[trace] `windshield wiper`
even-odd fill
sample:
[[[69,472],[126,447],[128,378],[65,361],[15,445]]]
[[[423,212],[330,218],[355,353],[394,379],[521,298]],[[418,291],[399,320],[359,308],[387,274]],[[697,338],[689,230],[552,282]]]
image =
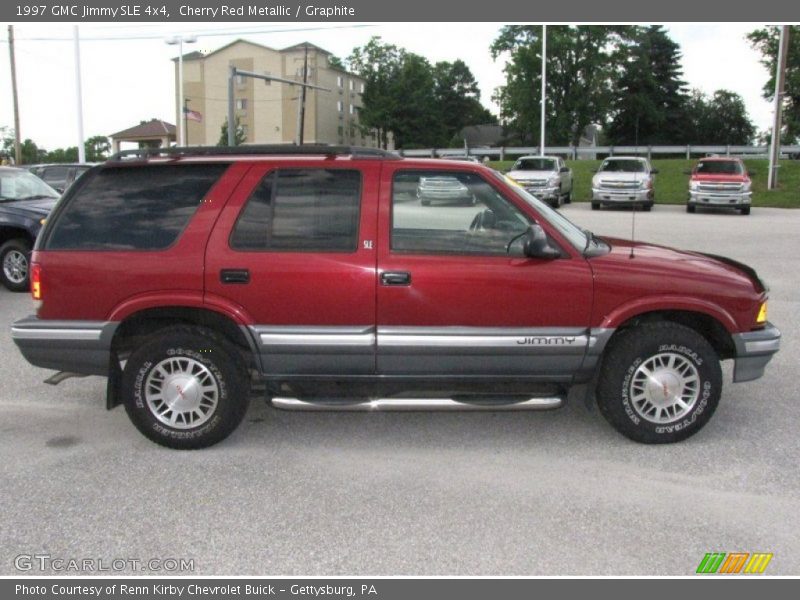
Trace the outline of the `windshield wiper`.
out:
[[[36,194],[38,195],[33,195],[17,198],[17,200],[26,200],[47,199],[54,199],[58,198],[57,196],[53,196],[41,194]]]

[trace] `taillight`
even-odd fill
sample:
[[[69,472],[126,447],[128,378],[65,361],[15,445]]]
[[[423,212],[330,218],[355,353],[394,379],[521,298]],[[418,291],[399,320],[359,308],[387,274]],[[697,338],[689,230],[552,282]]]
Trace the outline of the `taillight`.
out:
[[[30,277],[31,293],[34,300],[42,300],[41,267],[38,263],[33,263],[31,267]]]

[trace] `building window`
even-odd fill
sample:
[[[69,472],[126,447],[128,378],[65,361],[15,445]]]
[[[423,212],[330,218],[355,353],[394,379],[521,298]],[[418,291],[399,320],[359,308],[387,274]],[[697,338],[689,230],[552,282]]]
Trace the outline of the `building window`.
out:
[[[343,137],[344,131],[344,129],[342,125],[339,125],[338,128],[337,132],[339,137]]]
[[[355,89],[355,81],[350,79],[349,84],[350,91],[354,91]]]
[[[237,110],[246,111],[247,109],[247,99],[243,98],[241,98],[236,100],[236,104],[235,105]]]
[[[245,84],[245,77],[242,75],[236,75],[235,79],[237,87],[243,87]]]
[[[337,109],[339,113],[342,113],[344,110],[344,105],[343,101],[339,100],[338,102],[337,100]]]
[[[350,104],[349,107],[349,112],[351,115],[355,115],[356,113],[356,107],[352,104]]]
[[[365,90],[365,84],[362,82],[360,85],[360,93],[363,94]]]
[[[342,76],[340,75],[341,76],[337,76],[337,84],[339,88],[342,88],[344,84],[344,81]]]

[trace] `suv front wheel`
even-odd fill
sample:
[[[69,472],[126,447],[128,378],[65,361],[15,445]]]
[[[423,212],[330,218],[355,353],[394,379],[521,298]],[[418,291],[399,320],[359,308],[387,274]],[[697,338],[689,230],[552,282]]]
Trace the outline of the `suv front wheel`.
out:
[[[157,333],[135,351],[126,362],[122,384],[122,392],[128,416],[141,433],[158,444],[177,449],[196,449],[210,446],[224,439],[239,425],[247,409],[248,395],[246,370],[236,360],[240,355],[237,349],[223,338],[204,328],[184,326],[170,328]]]
[[[643,324],[621,332],[612,341],[604,359],[597,389],[597,401],[601,412],[614,428],[630,439],[644,443],[673,443],[688,438],[698,431],[709,421],[719,402],[722,385],[722,377],[718,354],[705,338],[690,328],[671,322]]]
[[[17,292],[29,291],[29,263],[31,250],[31,246],[26,240],[18,239],[13,239],[8,241],[0,246],[0,280],[7,289]]]

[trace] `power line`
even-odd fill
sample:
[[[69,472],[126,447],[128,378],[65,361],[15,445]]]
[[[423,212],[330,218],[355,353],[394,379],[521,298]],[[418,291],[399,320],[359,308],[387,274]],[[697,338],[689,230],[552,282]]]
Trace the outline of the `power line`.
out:
[[[213,37],[237,35],[252,34],[304,32],[372,27],[375,26],[368,24],[356,24],[352,25],[346,25],[326,27],[316,27],[281,29],[211,30],[194,32],[196,35],[204,37]],[[81,37],[81,41],[123,41],[164,39],[165,35],[162,33],[160,34],[135,35],[123,36],[116,35],[110,36],[105,36]],[[72,38],[66,37],[23,37],[15,36],[15,41],[72,41]],[[7,43],[7,39],[2,41]]]

